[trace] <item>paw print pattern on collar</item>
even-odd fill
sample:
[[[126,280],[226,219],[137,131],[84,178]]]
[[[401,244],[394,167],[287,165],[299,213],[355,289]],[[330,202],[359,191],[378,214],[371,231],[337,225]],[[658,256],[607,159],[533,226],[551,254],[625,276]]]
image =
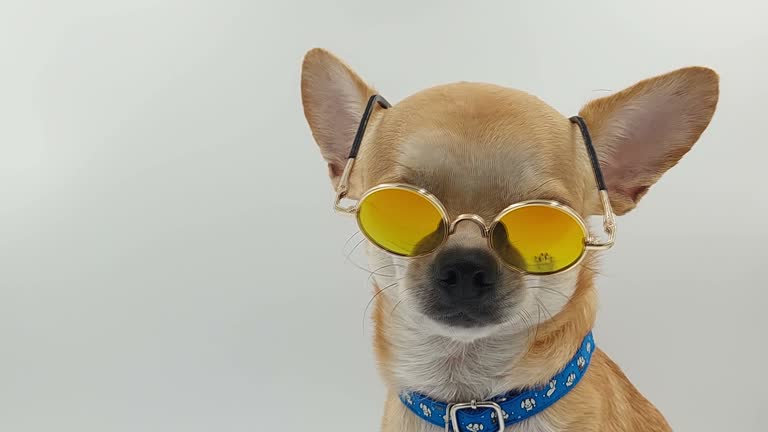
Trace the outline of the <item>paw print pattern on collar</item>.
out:
[[[587,371],[595,346],[593,337],[591,332],[585,336],[579,349],[562,370],[543,386],[522,392],[514,391],[489,399],[500,406],[504,415],[504,421],[507,426],[523,421],[543,411],[556,402],[575,387]],[[400,396],[402,403],[411,411],[424,420],[438,427],[445,428],[448,421],[448,414],[449,404],[434,400],[425,395],[415,392],[403,392]],[[493,409],[480,407],[476,409],[466,409],[456,412],[460,430],[446,429],[452,432],[499,432],[497,416]]]

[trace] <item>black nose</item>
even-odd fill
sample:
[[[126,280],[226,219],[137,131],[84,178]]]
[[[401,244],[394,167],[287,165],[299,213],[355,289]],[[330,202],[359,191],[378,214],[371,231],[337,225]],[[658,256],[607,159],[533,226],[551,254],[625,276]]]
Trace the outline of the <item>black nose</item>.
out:
[[[495,290],[498,280],[498,268],[495,258],[488,252],[482,249],[454,248],[441,252],[434,260],[434,278],[442,297],[445,302],[461,309],[469,307],[490,296]]]

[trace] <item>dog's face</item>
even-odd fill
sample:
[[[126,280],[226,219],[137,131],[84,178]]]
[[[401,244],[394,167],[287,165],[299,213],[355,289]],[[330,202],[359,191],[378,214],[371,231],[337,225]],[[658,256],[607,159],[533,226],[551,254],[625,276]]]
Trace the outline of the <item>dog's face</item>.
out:
[[[532,199],[549,199],[568,205],[583,217],[602,214],[598,193],[581,133],[567,118],[537,98],[520,91],[488,84],[458,83],[426,89],[395,104],[389,109],[376,111],[371,118],[350,181],[350,198],[359,198],[366,190],[383,183],[407,183],[427,190],[443,204],[451,220],[462,214],[474,214],[489,222],[511,204]],[[526,330],[552,317],[567,305],[575,288],[580,266],[549,276],[525,276],[505,266],[489,246],[481,225],[471,220],[461,220],[446,242],[431,254],[416,258],[399,258],[368,244],[370,267],[382,292],[397,309],[398,317],[415,324],[426,331],[467,341],[497,332]],[[640,83],[618,94],[591,102],[580,111],[591,131],[615,211],[621,215],[632,209],[652,184],[690,149],[712,118],[718,95],[718,75],[706,68],[687,68]],[[337,185],[368,97],[376,93],[340,61],[326,51],[312,50],[305,57],[302,79],[302,91],[305,113],[328,166],[332,184]]]
[[[488,223],[509,205],[531,199],[552,199],[568,205],[585,214],[589,205],[599,210],[597,191],[579,131],[564,117],[537,99],[522,92],[484,84],[461,83],[428,89],[398,103],[380,115],[362,149],[359,160],[361,191],[382,183],[406,183],[428,190],[443,204],[451,220],[462,214],[475,214]],[[398,283],[383,293],[400,302],[397,313],[414,321],[421,319],[437,333],[471,339],[492,332],[501,326],[516,327],[532,326],[560,310],[571,295],[577,271],[546,277],[525,277],[504,265],[489,246],[483,228],[471,220],[461,220],[444,244],[433,253],[413,259],[398,259],[372,245],[368,248],[371,270],[378,270],[377,281],[383,288]]]

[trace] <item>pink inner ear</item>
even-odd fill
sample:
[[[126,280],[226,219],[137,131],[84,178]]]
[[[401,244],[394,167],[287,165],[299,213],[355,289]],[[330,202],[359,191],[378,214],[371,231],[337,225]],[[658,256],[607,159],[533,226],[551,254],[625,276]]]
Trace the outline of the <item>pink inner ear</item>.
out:
[[[353,73],[335,59],[326,56],[319,59],[311,67],[307,67],[305,76],[306,84],[307,102],[311,109],[311,115],[310,122],[325,160],[329,163],[331,176],[340,175],[349,153],[355,133],[363,111],[367,97],[365,86]]]
[[[321,143],[321,149],[327,161],[332,164],[334,171],[340,164],[342,169],[347,158],[363,108],[361,100],[366,96],[357,91],[353,83],[344,87],[345,83],[329,82],[329,86],[322,89],[321,111],[324,118],[317,124],[324,129],[327,138],[325,142]]]
[[[611,117],[609,129],[602,134],[603,142],[599,143],[601,163],[609,188],[620,191],[634,200],[645,192],[658,174],[665,169],[665,160],[677,153],[690,141],[686,137],[690,132],[690,123],[686,111],[687,95],[670,89],[657,89],[653,93],[639,97],[620,109]]]

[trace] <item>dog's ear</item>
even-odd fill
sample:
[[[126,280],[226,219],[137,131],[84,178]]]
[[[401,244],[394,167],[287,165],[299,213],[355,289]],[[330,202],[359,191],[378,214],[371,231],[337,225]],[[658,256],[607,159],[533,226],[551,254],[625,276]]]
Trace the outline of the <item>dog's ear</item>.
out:
[[[589,127],[615,212],[620,215],[632,210],[652,185],[687,153],[709,124],[717,104],[719,92],[719,77],[713,70],[701,67],[688,67],[642,81],[618,93],[589,102],[580,112]]]
[[[328,51],[317,48],[311,50],[305,55],[302,68],[301,90],[304,113],[323,157],[328,165],[330,177],[335,188],[337,186],[351,148],[352,142],[368,99],[375,92],[362,79],[343,62]]]

